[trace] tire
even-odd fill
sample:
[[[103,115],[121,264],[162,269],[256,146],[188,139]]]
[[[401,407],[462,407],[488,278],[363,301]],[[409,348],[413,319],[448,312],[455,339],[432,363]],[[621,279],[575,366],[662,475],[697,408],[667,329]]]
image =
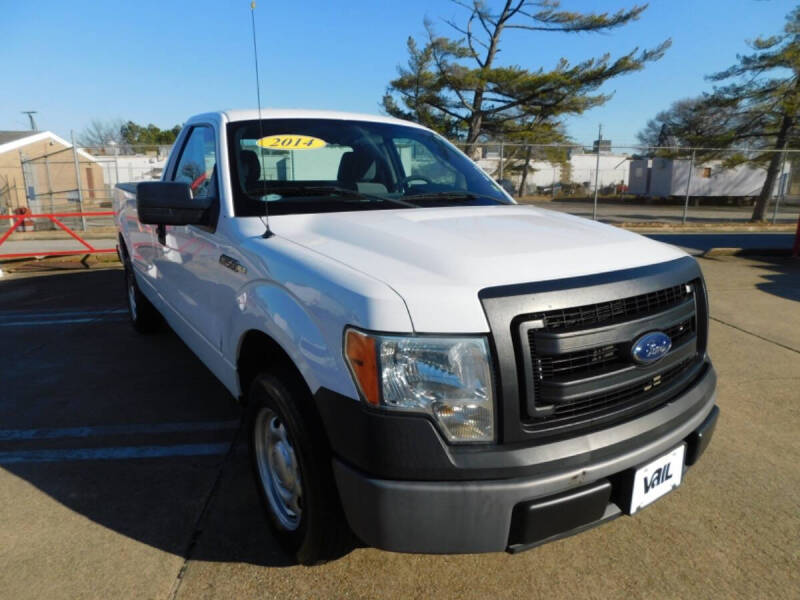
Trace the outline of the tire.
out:
[[[352,549],[354,539],[343,513],[332,470],[331,454],[321,421],[314,408],[310,393],[300,377],[291,373],[291,368],[283,368],[281,377],[267,372],[258,375],[252,383],[248,398],[248,425],[251,462],[258,491],[274,532],[281,546],[300,563],[306,565],[319,564],[342,556]]]
[[[142,294],[136,281],[132,266],[126,260],[124,270],[126,289],[126,295],[129,319],[134,329],[142,334],[152,333],[160,329],[161,324],[161,317],[157,310],[147,298]]]

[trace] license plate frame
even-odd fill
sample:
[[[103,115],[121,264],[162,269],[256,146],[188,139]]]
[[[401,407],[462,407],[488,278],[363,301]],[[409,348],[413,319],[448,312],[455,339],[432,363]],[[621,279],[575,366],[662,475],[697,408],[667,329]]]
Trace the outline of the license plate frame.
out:
[[[682,484],[685,468],[686,444],[684,443],[646,463],[636,468],[633,474],[629,499],[629,507],[628,514],[633,515],[674,490]]]

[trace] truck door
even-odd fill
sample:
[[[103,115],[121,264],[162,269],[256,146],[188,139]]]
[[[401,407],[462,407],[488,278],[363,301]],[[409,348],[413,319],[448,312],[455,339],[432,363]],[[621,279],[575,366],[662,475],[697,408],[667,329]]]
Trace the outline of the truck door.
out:
[[[186,136],[177,160],[165,180],[189,183],[195,199],[212,198],[217,201],[212,223],[207,226],[194,225],[184,226],[166,226],[160,238],[161,246],[158,262],[159,291],[173,313],[170,321],[181,336],[201,356],[207,358],[209,349],[219,350],[217,310],[222,304],[224,285],[212,285],[221,270],[219,262],[220,250],[215,231],[219,208],[219,195],[216,136],[212,125],[194,125]]]

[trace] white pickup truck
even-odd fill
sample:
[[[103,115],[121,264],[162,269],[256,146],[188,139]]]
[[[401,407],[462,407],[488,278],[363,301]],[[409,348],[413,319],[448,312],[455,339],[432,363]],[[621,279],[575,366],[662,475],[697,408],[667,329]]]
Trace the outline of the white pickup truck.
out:
[[[696,261],[680,250],[613,227],[516,203],[463,153],[437,134],[413,123],[373,116],[307,111],[250,110],[207,113],[190,118],[179,136],[160,181],[117,186],[115,204],[131,321],[141,333],[155,329],[162,317],[246,408],[254,472],[265,508],[280,540],[303,564],[339,556],[356,537],[372,546],[402,552],[451,553],[523,550],[635,512],[676,487],[708,445],[719,413],[715,401],[716,377],[707,353],[708,307],[704,280]]]

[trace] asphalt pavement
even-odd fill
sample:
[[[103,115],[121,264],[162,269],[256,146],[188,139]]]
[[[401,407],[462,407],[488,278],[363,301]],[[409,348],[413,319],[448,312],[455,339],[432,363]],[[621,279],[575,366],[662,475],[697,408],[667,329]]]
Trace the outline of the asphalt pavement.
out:
[[[721,257],[699,260],[709,284],[712,316],[710,351],[719,375],[718,403],[723,412],[711,447],[677,490],[632,518],[625,517],[594,530],[517,555],[436,556],[397,554],[360,547],[339,560],[314,568],[297,566],[280,550],[270,533],[257,499],[239,427],[241,412],[236,402],[170,330],[139,337],[125,320],[120,269],[6,274],[0,287],[0,598],[515,598],[797,598],[800,594],[800,443],[800,263],[791,259]]]

